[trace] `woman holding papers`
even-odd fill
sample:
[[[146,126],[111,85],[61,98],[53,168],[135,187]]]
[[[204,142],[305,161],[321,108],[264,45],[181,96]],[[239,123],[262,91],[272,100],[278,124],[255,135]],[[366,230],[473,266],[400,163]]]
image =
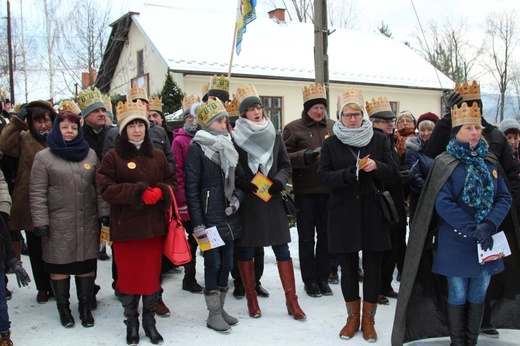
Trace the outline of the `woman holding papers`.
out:
[[[144,331],[153,344],[162,343],[163,338],[156,329],[155,312],[161,290],[159,281],[164,237],[168,231],[166,212],[171,207],[172,199],[169,187],[176,191],[176,178],[162,150],[155,149],[150,138],[147,105],[138,101],[119,102],[117,106],[117,116],[119,132],[115,139],[115,147],[104,155],[97,173],[98,184],[101,195],[110,205],[110,236],[113,243],[114,259],[117,266],[118,276],[115,289],[124,309],[125,323],[127,327],[126,340],[128,344],[139,344],[139,335],[138,306],[141,295],[143,303],[142,323]]]
[[[246,84],[242,87],[237,89],[235,96],[238,100],[240,117],[236,121],[235,128],[232,134],[239,156],[240,165],[244,172],[243,176],[237,177],[236,186],[247,194],[240,209],[243,232],[241,238],[237,240],[238,258],[239,269],[246,292],[249,315],[254,318],[259,318],[261,314],[255,289],[256,283],[253,257],[255,247],[264,246],[271,246],[276,258],[280,277],[286,296],[286,304],[288,312],[295,320],[302,320],[307,317],[300,307],[296,296],[295,281],[292,259],[289,250],[288,244],[291,240],[287,217],[281,193],[286,183],[291,176],[291,166],[283,141],[271,122],[265,115],[261,100],[254,86]]]
[[[207,327],[220,332],[226,332],[230,330],[231,326],[237,324],[238,320],[226,312],[223,308],[228,291],[228,282],[229,274],[232,268],[234,240],[239,237],[241,228],[239,215],[237,211],[240,206],[241,191],[235,190],[235,171],[238,161],[238,154],[234,147],[227,129],[227,122],[228,114],[222,103],[218,98],[210,99],[197,110],[197,124],[201,127],[195,134],[188,150],[188,155],[185,167],[185,192],[187,204],[194,232],[201,249],[206,249],[209,241],[206,229],[215,228],[225,244],[219,246],[211,247],[204,251],[204,273],[205,287],[203,291],[209,315],[207,321]]]
[[[408,304],[412,289],[417,290],[421,286],[421,297],[428,297],[435,286],[447,284],[447,297],[435,295],[428,303],[435,304],[428,309],[432,311],[428,320],[429,331],[440,330],[445,322],[445,317],[435,313],[436,304],[442,304],[439,310],[444,311],[447,299],[447,323],[452,345],[476,345],[484,308],[484,302],[491,275],[497,274],[504,270],[502,258],[480,265],[477,248],[488,250],[493,248],[493,236],[509,211],[511,199],[495,157],[488,154],[488,144],[482,139],[481,110],[475,101],[471,106],[464,102],[460,107],[456,106],[451,109],[452,131],[452,138],[446,148],[446,152],[436,158],[418,204],[409,240],[409,249],[414,249],[407,253],[394,325],[393,344],[402,344],[404,338],[408,341],[434,335],[423,335],[424,329],[405,317],[410,309],[421,303]],[[433,260],[433,267],[427,264],[425,257],[421,258],[424,240],[427,234],[430,221],[436,221],[438,228],[437,250]],[[438,275],[439,280],[427,282],[428,274],[422,272],[418,273],[415,288],[414,281],[419,267]],[[423,304],[421,310],[427,305]]]
[[[341,338],[352,339],[361,325],[364,339],[374,343],[377,339],[374,324],[381,278],[381,262],[383,252],[391,248],[389,228],[385,220],[381,206],[375,192],[394,183],[398,177],[397,163],[393,160],[389,141],[384,133],[373,131],[371,122],[366,118],[362,91],[352,88],[338,96],[338,120],[333,127],[334,135],[326,139],[323,143],[318,174],[318,180],[322,185],[331,190],[328,207],[328,232],[330,253],[335,254],[341,267],[341,287],[348,314],[347,322],[339,334]],[[364,273],[362,318],[358,278],[359,251],[363,251],[362,259]],[[386,112],[391,110],[387,103],[376,101],[371,106],[377,111]]]

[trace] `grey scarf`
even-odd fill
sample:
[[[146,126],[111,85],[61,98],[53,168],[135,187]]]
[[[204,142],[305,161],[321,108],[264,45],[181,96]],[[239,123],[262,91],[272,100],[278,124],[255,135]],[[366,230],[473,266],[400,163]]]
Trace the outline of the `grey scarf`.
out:
[[[333,128],[333,132],[342,143],[354,147],[365,147],[369,143],[373,136],[373,130],[371,122],[365,119],[364,120],[359,128],[348,128],[343,125],[340,120],[334,123]]]
[[[238,154],[232,142],[229,133],[216,135],[201,129],[194,135],[193,140],[200,145],[206,157],[216,164],[219,165],[224,173],[225,179],[225,184],[224,188],[226,197],[231,203],[235,184],[235,168],[238,162]]]
[[[276,133],[275,129],[272,123],[269,119],[265,118],[263,122],[259,124],[253,122],[245,118],[240,117],[236,122],[235,128],[232,133],[235,143],[248,154],[248,166],[255,175],[259,170],[266,176],[268,175],[273,163],[273,150],[275,141]]]

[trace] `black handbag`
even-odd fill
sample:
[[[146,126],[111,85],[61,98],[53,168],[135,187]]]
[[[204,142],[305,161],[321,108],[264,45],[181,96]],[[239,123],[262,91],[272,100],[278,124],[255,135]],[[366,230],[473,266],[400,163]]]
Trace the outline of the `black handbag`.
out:
[[[373,181],[372,181],[375,191],[376,196],[378,199],[380,205],[383,212],[384,218],[388,225],[393,225],[399,222],[399,216],[392,197],[389,191],[382,191],[378,189],[375,185]]]
[[[296,203],[292,197],[284,191],[282,191],[281,196],[284,203],[284,205],[287,216],[294,216],[299,210],[299,209]]]

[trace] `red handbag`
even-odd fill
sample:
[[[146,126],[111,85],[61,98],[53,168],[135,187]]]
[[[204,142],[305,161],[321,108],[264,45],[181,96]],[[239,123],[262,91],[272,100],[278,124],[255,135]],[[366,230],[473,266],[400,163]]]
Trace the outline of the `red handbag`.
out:
[[[175,197],[171,187],[168,187],[172,198],[172,204],[167,214],[167,218],[169,225],[168,234],[166,235],[163,247],[163,253],[168,258],[176,265],[183,265],[189,263],[192,258],[190,250],[190,246],[187,240],[186,234],[179,214]],[[173,210],[175,210],[175,217],[173,217]]]

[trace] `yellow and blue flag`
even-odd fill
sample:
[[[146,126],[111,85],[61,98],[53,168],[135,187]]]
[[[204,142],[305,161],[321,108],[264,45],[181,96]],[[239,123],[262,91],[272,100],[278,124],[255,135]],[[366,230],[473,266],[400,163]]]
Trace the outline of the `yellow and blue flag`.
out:
[[[236,29],[237,30],[236,37],[236,51],[238,56],[241,51],[241,44],[243,36],[246,31],[246,26],[251,22],[256,19],[256,13],[255,9],[257,0],[242,0],[237,14]]]

